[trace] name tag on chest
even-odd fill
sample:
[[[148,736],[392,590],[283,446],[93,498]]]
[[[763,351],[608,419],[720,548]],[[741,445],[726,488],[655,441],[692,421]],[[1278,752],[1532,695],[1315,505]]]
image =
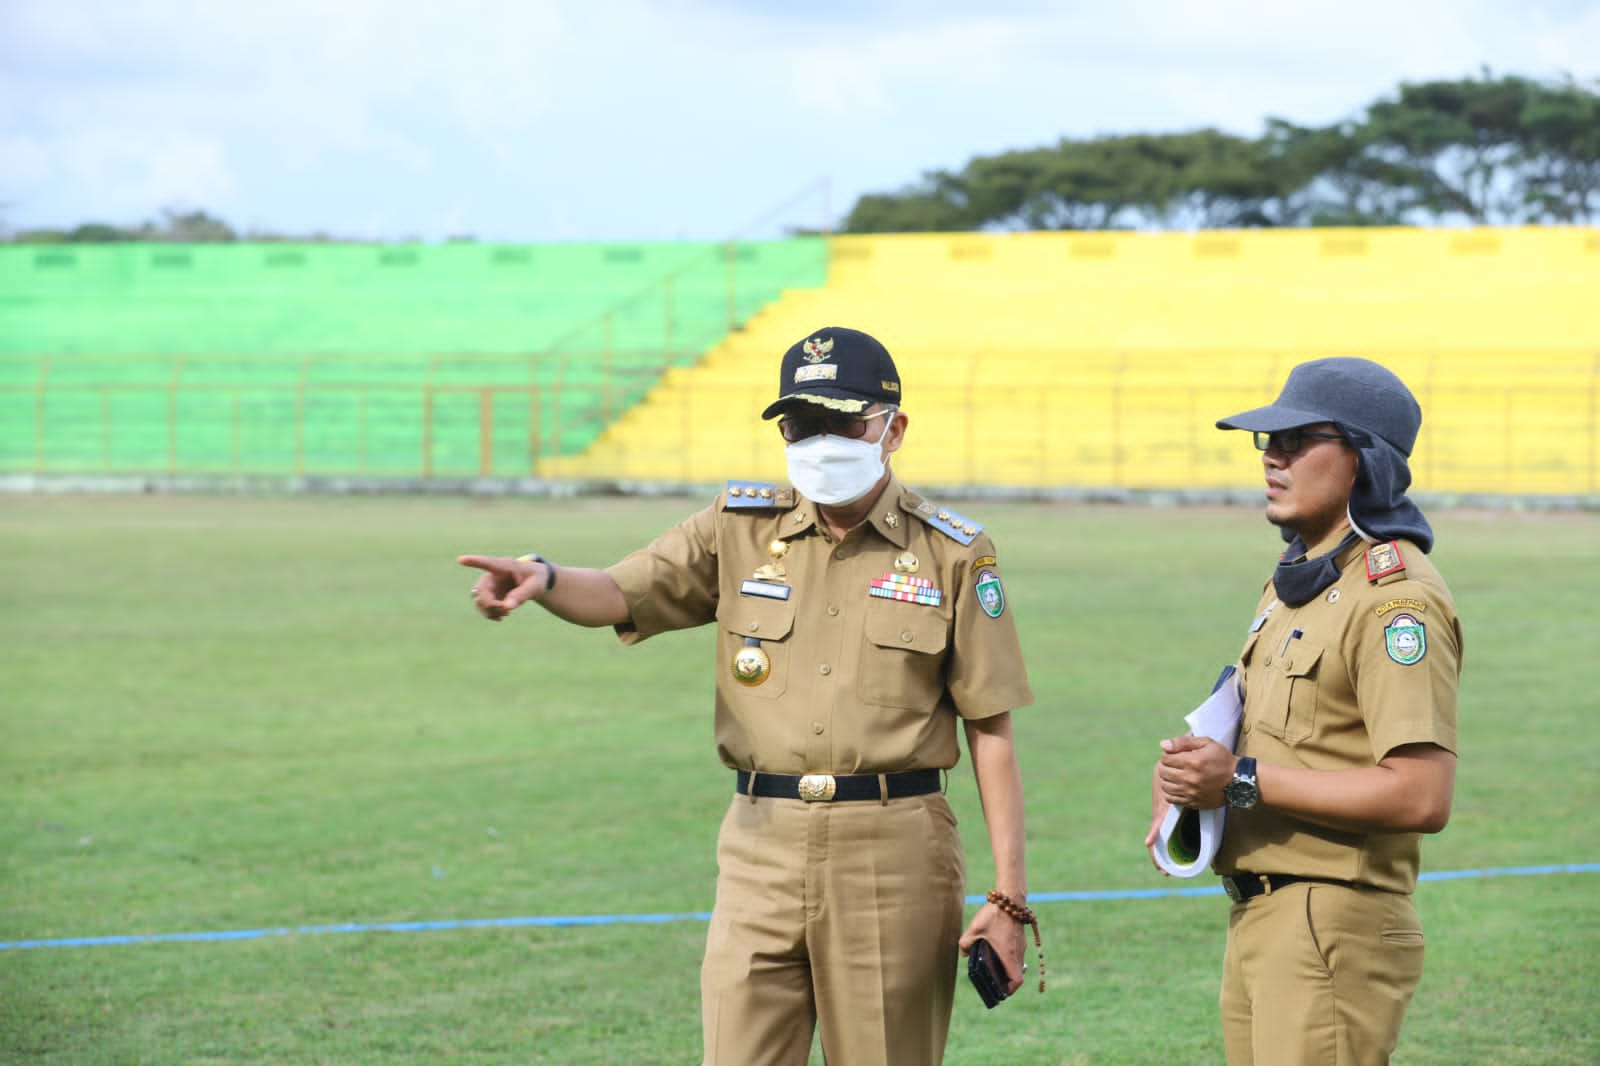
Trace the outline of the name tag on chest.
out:
[[[740,590],[741,595],[754,596],[779,600],[786,600],[790,598],[792,591],[792,587],[784,584],[747,579],[742,582]]]

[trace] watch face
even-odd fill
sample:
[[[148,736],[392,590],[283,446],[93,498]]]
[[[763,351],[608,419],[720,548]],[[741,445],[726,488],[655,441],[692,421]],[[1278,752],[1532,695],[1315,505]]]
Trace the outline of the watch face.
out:
[[[1259,793],[1256,785],[1253,781],[1243,780],[1235,780],[1225,786],[1224,793],[1229,805],[1238,808],[1248,808],[1254,806],[1257,801]]]

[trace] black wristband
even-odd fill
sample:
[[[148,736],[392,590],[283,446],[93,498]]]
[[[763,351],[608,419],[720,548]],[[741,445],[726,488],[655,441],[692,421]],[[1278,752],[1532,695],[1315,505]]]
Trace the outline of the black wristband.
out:
[[[518,561],[539,563],[547,567],[547,580],[543,590],[547,592],[554,588],[557,578],[557,569],[553,563],[536,553],[528,553],[517,557]]]

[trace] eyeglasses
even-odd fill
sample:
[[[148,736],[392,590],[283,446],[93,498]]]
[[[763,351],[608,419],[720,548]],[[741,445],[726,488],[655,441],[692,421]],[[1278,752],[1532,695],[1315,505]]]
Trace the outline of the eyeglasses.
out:
[[[893,415],[897,408],[890,407],[864,416],[830,413],[819,415],[801,415],[784,417],[777,422],[779,430],[786,442],[793,443],[824,433],[851,439],[861,439],[867,434],[869,421],[885,415]]]
[[[1256,448],[1264,452],[1275,446],[1283,455],[1293,455],[1300,451],[1306,440],[1329,440],[1346,441],[1345,437],[1339,433],[1316,432],[1295,428],[1272,432],[1255,431],[1253,435]]]

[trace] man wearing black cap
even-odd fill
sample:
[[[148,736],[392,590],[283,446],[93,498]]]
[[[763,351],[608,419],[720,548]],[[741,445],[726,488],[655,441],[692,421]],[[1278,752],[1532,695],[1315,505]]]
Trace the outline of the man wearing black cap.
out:
[[[805,1066],[818,1027],[827,1059],[852,1066],[925,1066],[942,1062],[960,953],[983,937],[1007,970],[1007,993],[1023,983],[1023,921],[1038,926],[1026,904],[1022,790],[1009,712],[1033,700],[992,543],[978,525],[903,488],[887,465],[907,433],[898,372],[885,346],[864,332],[836,327],[816,330],[791,346],[781,362],[779,397],[762,415],[777,419],[793,488],[735,480],[714,503],[606,570],[558,567],[539,557],[463,556],[461,563],[484,570],[472,592],[479,611],[495,621],[530,599],[571,623],[613,626],[626,644],[671,630],[716,623],[716,745],[735,794],[718,835],[719,878],[701,976],[705,1063],[720,1066]],[[965,858],[942,780],[959,759],[958,721],[971,753],[996,870],[996,887],[963,933]]]
[[[1295,366],[1276,402],[1217,422],[1219,428],[1251,431],[1263,454],[1267,516],[1289,543],[1263,593],[1237,664],[1245,706],[1236,753],[1196,735],[1164,740],[1154,776],[1154,820],[1145,846],[1156,840],[1168,803],[1196,809],[1229,808],[1215,865],[1232,903],[1220,1003],[1229,1066],[1387,1064],[1423,966],[1423,934],[1411,899],[1420,866],[1420,835],[1442,830],[1451,810],[1456,759],[1456,702],[1463,641],[1451,594],[1429,558],[1433,531],[1404,491],[1422,412],[1406,386],[1387,369],[1360,358],[1328,358]]]

